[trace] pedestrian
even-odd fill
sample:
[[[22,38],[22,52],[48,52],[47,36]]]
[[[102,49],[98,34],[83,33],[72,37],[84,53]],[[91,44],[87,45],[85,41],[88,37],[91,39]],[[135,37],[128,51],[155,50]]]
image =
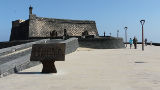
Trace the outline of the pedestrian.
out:
[[[150,46],[152,46],[152,41],[150,41]]]
[[[130,44],[130,49],[131,49],[133,42],[134,41],[130,38],[129,42]]]
[[[147,38],[145,38],[145,44],[147,47]]]
[[[134,48],[137,49],[137,42],[138,42],[136,37],[135,36],[133,40]]]

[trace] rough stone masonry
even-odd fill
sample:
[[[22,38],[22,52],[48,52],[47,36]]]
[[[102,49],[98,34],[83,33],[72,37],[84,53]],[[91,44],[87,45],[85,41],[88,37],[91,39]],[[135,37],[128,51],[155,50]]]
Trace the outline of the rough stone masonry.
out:
[[[70,36],[82,36],[83,31],[84,32],[88,32],[89,36],[90,35],[98,36],[98,32],[97,30],[95,21],[83,20],[74,20],[62,19],[48,18],[38,17],[34,14],[32,14],[32,7],[30,7],[29,10],[29,19],[27,20],[20,20],[12,21],[12,28],[10,37],[10,41],[17,40],[24,40],[41,38],[47,38],[51,37],[51,33],[56,31],[57,37],[60,37],[64,35],[64,29],[68,30],[67,31],[67,35]]]

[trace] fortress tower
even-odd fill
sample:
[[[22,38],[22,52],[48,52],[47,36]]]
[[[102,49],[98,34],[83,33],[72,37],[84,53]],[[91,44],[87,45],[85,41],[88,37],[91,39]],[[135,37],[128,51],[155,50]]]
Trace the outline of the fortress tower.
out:
[[[31,5],[29,8],[29,15],[33,14],[32,13],[33,7]]]

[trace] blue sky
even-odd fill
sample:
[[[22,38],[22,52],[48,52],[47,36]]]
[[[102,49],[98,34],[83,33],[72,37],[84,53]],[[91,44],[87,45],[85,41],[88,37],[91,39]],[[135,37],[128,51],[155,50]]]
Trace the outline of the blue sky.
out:
[[[0,41],[8,41],[10,36],[11,26],[13,20],[21,19],[25,19],[24,20],[28,19],[28,8],[31,4],[33,7],[33,13],[37,15],[38,16],[45,17],[49,17],[63,19],[67,19],[88,20],[95,20],[96,22],[98,31],[100,35],[103,35],[104,30],[108,36],[110,32],[111,34],[112,32],[112,36],[116,36],[117,32],[118,29],[120,31],[118,36],[124,37],[124,27],[127,26],[128,28],[128,38],[133,38],[135,35],[138,39],[138,41],[141,41],[141,26],[140,21],[141,19],[145,19],[146,21],[144,25],[144,34],[148,41],[159,42],[160,44],[160,23],[159,25],[160,19],[160,0],[1,0],[0,3],[0,34]]]

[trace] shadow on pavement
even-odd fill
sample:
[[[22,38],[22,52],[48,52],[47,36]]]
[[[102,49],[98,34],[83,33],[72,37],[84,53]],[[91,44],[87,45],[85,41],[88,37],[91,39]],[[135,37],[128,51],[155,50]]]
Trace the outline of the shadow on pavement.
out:
[[[37,72],[18,72],[15,74],[43,74],[45,73]]]

